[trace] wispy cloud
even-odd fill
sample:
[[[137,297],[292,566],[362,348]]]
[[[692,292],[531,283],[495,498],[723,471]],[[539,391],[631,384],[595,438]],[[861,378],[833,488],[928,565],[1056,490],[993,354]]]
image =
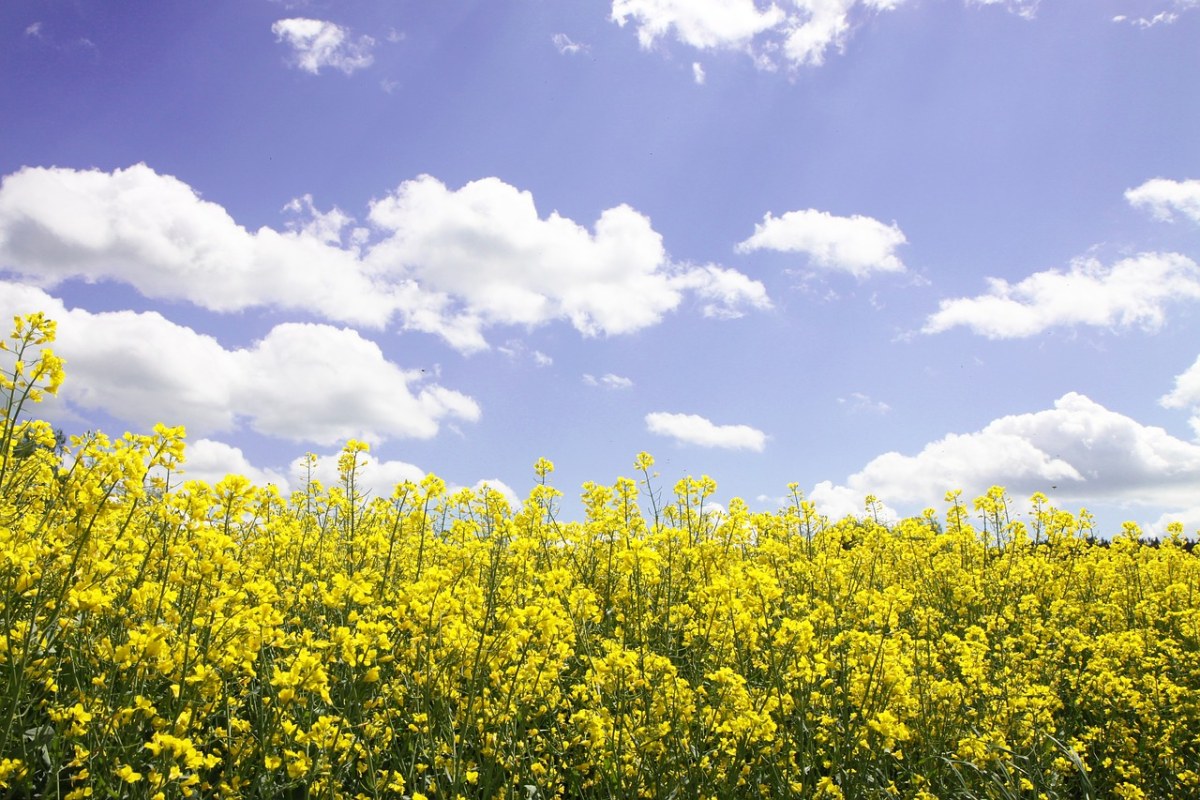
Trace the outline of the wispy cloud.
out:
[[[891,408],[887,403],[873,399],[869,395],[858,392],[852,392],[848,396],[838,398],[838,403],[852,413],[860,413],[883,414],[890,412]]]
[[[1131,17],[1124,15],[1118,15],[1113,17],[1113,22],[1118,23],[1127,23],[1139,28],[1146,29],[1154,27],[1161,24],[1172,24],[1178,20],[1179,16],[1177,13],[1163,11],[1151,17]]]
[[[497,351],[515,361],[523,360],[527,358],[539,367],[551,366],[554,362],[552,357],[538,350],[529,350],[525,343],[518,339],[511,339],[496,347]]]
[[[1162,25],[1170,25],[1176,23],[1184,13],[1200,10],[1200,2],[1196,0],[1141,0],[1137,5],[1138,14],[1119,14],[1112,18],[1113,23],[1128,24],[1143,29],[1153,28]]]
[[[573,41],[569,36],[563,33],[555,33],[551,38],[553,44],[560,54],[565,55],[574,55],[588,52],[590,48],[588,45],[578,42]]]
[[[373,63],[372,49],[375,43],[372,37],[364,35],[355,40],[348,29],[328,21],[305,18],[290,18],[277,21],[271,26],[277,40],[286,44],[292,49],[292,62],[300,69],[315,75],[327,67],[338,69],[348,75]]]
[[[967,5],[990,6],[999,6],[1026,19],[1034,20],[1041,0],[967,0]]]
[[[625,389],[632,388],[634,383],[631,379],[611,373],[606,373],[598,378],[590,374],[583,374],[583,381],[586,385],[611,389]]]

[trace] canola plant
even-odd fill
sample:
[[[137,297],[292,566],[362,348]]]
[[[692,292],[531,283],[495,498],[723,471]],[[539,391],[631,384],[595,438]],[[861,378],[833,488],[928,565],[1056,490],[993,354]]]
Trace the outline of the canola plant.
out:
[[[288,496],[233,475],[214,485],[186,480],[184,431],[160,426],[147,435],[77,437],[63,447],[49,424],[25,416],[29,407],[65,380],[51,321],[37,313],[17,320],[0,374],[0,683],[0,793],[23,798],[514,798],[1168,798],[1200,795],[1200,565],[1178,525],[1158,547],[1142,543],[1132,525],[1108,541],[1096,539],[1087,511],[1071,514],[1034,495],[1022,523],[999,487],[972,502],[948,493],[945,510],[885,525],[871,515],[830,522],[792,486],[792,501],[775,513],[753,513],[736,497],[714,514],[712,480],[683,478],[667,502],[656,489],[651,456],[639,454],[631,478],[583,486],[584,521],[559,520],[549,461],[537,463],[535,487],[518,509],[489,490],[451,492],[436,476],[398,485],[389,497],[367,497],[357,486],[365,444],[350,442],[340,456],[337,486],[311,481]]]

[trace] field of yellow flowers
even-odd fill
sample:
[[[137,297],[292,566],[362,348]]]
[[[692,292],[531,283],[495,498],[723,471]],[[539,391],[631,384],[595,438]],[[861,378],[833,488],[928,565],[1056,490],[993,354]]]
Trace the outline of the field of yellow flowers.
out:
[[[339,485],[309,484],[287,497],[234,475],[214,485],[183,480],[183,430],[159,426],[151,435],[87,436],[64,444],[25,408],[63,382],[63,364],[51,351],[54,323],[37,314],[18,319],[0,370],[0,672],[0,791],[8,797],[262,798],[833,798],[1168,798],[1200,795],[1200,564],[1177,527],[1159,547],[1140,544],[1132,526],[1102,545],[1093,540],[1089,516],[1060,511],[1035,495],[1025,523],[1011,521],[1010,501],[998,487],[969,504],[951,492],[945,510],[883,526],[872,515],[829,522],[792,487],[794,502],[775,513],[753,513],[737,498],[712,514],[713,481],[687,478],[664,500],[647,454],[637,457],[633,478],[583,486],[584,521],[559,520],[549,461],[536,464],[536,487],[518,510],[489,490],[450,492],[436,476],[397,486],[389,497],[366,497],[357,484],[364,444],[350,441],[341,455]]]

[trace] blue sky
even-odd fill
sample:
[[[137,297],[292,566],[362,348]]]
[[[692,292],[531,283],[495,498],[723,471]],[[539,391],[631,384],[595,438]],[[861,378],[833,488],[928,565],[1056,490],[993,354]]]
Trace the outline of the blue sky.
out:
[[[568,518],[582,483],[631,475],[638,451],[654,453],[665,489],[687,474],[715,478],[720,502],[742,496],[754,509],[775,510],[793,481],[832,518],[860,511],[869,492],[900,516],[940,507],[949,488],[974,496],[999,483],[1019,501],[1040,490],[1065,509],[1091,508],[1109,535],[1128,518],[1157,533],[1169,519],[1200,528],[1200,7],[1196,0],[612,0],[126,2],[8,0],[0,13],[0,313],[43,310],[58,318],[69,383],[43,414],[70,432],[147,430],[157,421],[188,426],[189,476],[216,480],[229,470],[295,487],[298,456],[315,452],[327,469],[345,439],[369,441],[374,490],[433,471],[456,487],[486,481],[524,497],[539,456],[553,459]]]

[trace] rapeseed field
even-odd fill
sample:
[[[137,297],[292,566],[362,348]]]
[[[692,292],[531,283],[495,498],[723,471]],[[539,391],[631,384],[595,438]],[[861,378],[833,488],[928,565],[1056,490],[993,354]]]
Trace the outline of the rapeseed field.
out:
[[[665,500],[649,454],[637,455],[631,477],[582,486],[583,521],[560,520],[550,461],[537,462],[535,488],[518,509],[489,490],[452,492],[433,474],[384,496],[366,497],[357,482],[366,445],[351,441],[340,455],[337,486],[311,481],[288,496],[233,475],[212,486],[179,475],[186,453],[182,428],[111,438],[97,433],[63,442],[30,409],[64,381],[64,363],[52,353],[54,323],[35,313],[19,320],[1,355],[0,402],[0,793],[24,798],[447,798],[1158,798],[1200,796],[1200,564],[1177,525],[1158,547],[1143,544],[1135,527],[1099,539],[1088,515],[1052,508],[1040,494],[1020,503],[1027,522],[1014,521],[1013,501],[999,487],[972,501],[950,492],[941,510],[887,525],[875,519],[870,497],[863,517],[829,521],[792,486],[792,502],[775,513],[754,513],[736,497],[712,514],[716,485],[708,478],[683,478]]]

